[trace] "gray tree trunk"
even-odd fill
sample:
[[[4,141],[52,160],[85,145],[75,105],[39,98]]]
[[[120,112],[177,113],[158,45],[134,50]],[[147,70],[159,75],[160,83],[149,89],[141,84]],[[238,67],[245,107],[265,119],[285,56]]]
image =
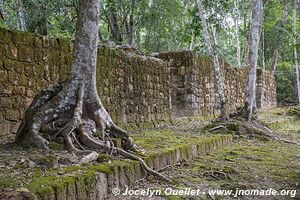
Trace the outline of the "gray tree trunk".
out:
[[[212,44],[208,30],[206,21],[204,8],[202,4],[202,0],[196,0],[196,1],[198,8],[199,15],[201,18],[202,27],[203,31],[203,35],[205,43],[208,49],[208,51],[212,59],[214,68],[216,85],[217,92],[219,96],[220,100],[220,104],[221,116],[223,120],[229,119],[228,118],[228,117],[226,109],[226,101],[224,91],[224,87],[223,78],[221,74],[221,71],[218,57],[216,49],[215,40],[213,40],[213,44]]]
[[[136,4],[135,0],[132,0],[131,3],[131,12],[129,18],[129,37],[128,44],[131,45],[132,45],[134,41],[133,42],[134,38],[134,13],[136,5]]]
[[[235,26],[236,41],[237,57],[237,63],[240,68],[241,66],[241,51],[240,42],[239,25],[240,16],[239,7],[239,1],[237,0],[234,1],[235,7],[235,15],[236,15],[234,20]]]
[[[255,107],[255,103],[256,83],[256,74],[258,57],[258,53],[260,37],[260,31],[262,20],[263,8],[263,4],[262,0],[252,0],[252,6],[251,35],[250,46],[249,50],[248,63],[249,67],[247,83],[246,87],[245,102],[245,103],[242,115],[248,120],[250,121],[252,118],[253,107]]]
[[[298,58],[297,53],[297,49],[295,45],[297,44],[296,38],[297,32],[297,16],[298,2],[299,4],[298,0],[295,0],[294,3],[294,22],[293,26],[294,38],[294,60],[295,64],[296,78],[297,97],[297,105],[300,105],[300,82],[299,71]]]
[[[262,42],[262,51],[261,49],[262,55],[262,69],[265,70],[266,69],[265,58],[265,34],[262,26],[261,30]]]
[[[47,149],[49,141],[43,136],[48,134],[50,138],[54,138],[58,136],[64,137],[66,143],[69,144],[68,149],[78,151],[71,142],[70,136],[72,132],[81,133],[78,139],[84,145],[91,147],[105,148],[105,141],[99,142],[92,141],[84,130],[83,121],[86,120],[92,121],[96,128],[103,133],[105,130],[110,132],[113,135],[119,135],[123,140],[131,145],[128,134],[114,124],[111,118],[103,106],[97,92],[96,83],[96,66],[97,50],[98,32],[99,0],[79,0],[79,8],[78,19],[76,27],[75,38],[73,52],[73,60],[70,73],[64,85],[48,89],[47,92],[37,96],[26,112],[15,139],[25,144]],[[48,127],[57,127],[59,130],[52,130]]]
[[[4,0],[0,0],[0,20],[6,21],[5,20],[5,14],[6,16],[4,4],[6,2]]]
[[[50,87],[37,96],[27,110],[16,135],[16,142],[41,148],[48,149],[49,142],[57,137],[62,137],[66,148],[79,156],[85,156],[80,160],[81,162],[93,159],[97,159],[98,153],[89,150],[85,150],[85,147],[119,155],[126,158],[139,161],[143,168],[151,174],[170,183],[170,179],[148,167],[144,160],[118,147],[114,147],[109,137],[117,137],[121,139],[122,147],[128,150],[137,151],[139,150],[127,133],[114,124],[111,118],[100,101],[96,86],[96,65],[97,51],[99,7],[99,0],[79,0],[79,14],[76,29],[71,72],[65,85]],[[97,136],[93,131],[96,127],[102,134],[102,138]]]
[[[23,7],[23,3],[22,0],[18,0],[17,3],[17,9],[18,21],[19,19],[18,23],[20,30],[25,31],[27,31],[27,28],[25,19]]]
[[[271,69],[271,73],[274,75],[275,74],[277,62],[278,58],[279,48],[282,43],[281,41],[283,36],[283,31],[280,29],[277,36],[277,40],[275,42],[275,46],[272,55]],[[279,28],[283,28],[285,26],[288,19],[289,14],[290,10],[289,2],[290,1],[286,0],[284,2],[284,11],[282,16],[279,22],[278,26]]]

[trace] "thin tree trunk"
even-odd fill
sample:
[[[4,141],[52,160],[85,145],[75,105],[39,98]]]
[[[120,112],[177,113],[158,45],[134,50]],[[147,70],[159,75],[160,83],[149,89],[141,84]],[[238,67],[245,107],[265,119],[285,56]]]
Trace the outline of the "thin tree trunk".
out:
[[[264,41],[265,39],[263,27],[261,29],[262,43],[262,51],[261,49],[262,55],[262,69],[265,70],[266,69],[265,62],[265,42]]]
[[[273,75],[275,74],[278,57],[279,52],[279,48],[282,43],[281,41],[283,36],[283,31],[280,29],[279,30],[279,31],[277,35],[277,38],[275,42],[275,45],[272,56],[271,68],[271,72]],[[283,28],[285,26],[288,19],[290,9],[289,5],[289,1],[287,0],[285,0],[284,3],[284,11],[282,16],[280,20],[278,26],[280,27],[278,28]]]
[[[5,4],[5,1],[4,0],[0,0],[0,20],[6,21],[5,20],[5,16],[6,16],[4,4]]]
[[[244,117],[249,121],[253,118],[252,117],[253,107],[255,107],[255,103],[256,83],[256,74],[258,57],[258,53],[260,37],[260,31],[262,19],[263,9],[263,4],[262,0],[253,0],[252,3],[253,8],[252,6],[251,36],[248,61],[249,68],[246,89],[245,99],[245,103],[242,115]]]
[[[122,40],[122,36],[120,32],[120,28],[119,26],[117,14],[116,9],[116,2],[115,4],[114,0],[110,0],[109,3],[108,12],[110,33],[110,40],[114,41],[117,44],[121,44],[123,39]]]
[[[244,60],[247,65],[250,63],[248,63],[249,59],[248,57],[249,57],[250,48],[250,44],[251,34],[249,34],[248,35],[246,28],[245,31],[246,38],[245,43],[245,49]],[[252,27],[252,19],[251,21],[253,14],[252,12],[251,15],[251,16],[249,20],[250,25],[250,29],[249,32],[251,33]],[[245,20],[244,23],[247,23],[246,17],[243,19]]]
[[[235,24],[236,43],[237,53],[237,61],[238,67],[241,67],[241,51],[240,42],[239,25],[240,15],[239,8],[239,4],[238,0],[236,0],[234,1],[235,5],[235,15],[236,15],[234,20]]]
[[[189,50],[192,50],[193,49],[194,39],[194,30],[192,30],[192,36],[189,47]]]
[[[297,49],[296,47],[297,41],[296,42],[297,29],[297,14],[298,4],[298,0],[295,0],[294,3],[294,25],[293,29],[294,35],[294,60],[295,64],[296,78],[297,97],[297,105],[300,105],[300,86],[299,69],[297,53]]]
[[[23,5],[22,0],[18,0],[17,3],[17,12],[19,23],[18,22],[20,30],[25,31],[27,31],[27,28],[25,18],[23,9]]]
[[[272,56],[271,65],[271,72],[274,76],[276,69],[278,57],[278,49],[276,48],[273,52]]]
[[[131,5],[131,12],[129,18],[129,45],[132,45],[133,44],[133,40],[134,36],[133,37],[134,31],[134,18],[135,4],[136,4],[135,0],[132,0]]]
[[[199,15],[201,18],[202,27],[203,31],[203,35],[205,43],[208,49],[208,51],[212,59],[214,68],[216,85],[217,92],[220,98],[220,104],[221,116],[223,120],[227,120],[228,118],[227,112],[226,109],[226,101],[224,91],[224,87],[223,78],[221,74],[221,71],[217,53],[216,50],[215,40],[213,40],[213,44],[212,44],[208,30],[206,21],[205,16],[205,12],[202,4],[202,0],[196,0],[196,1],[198,8]]]

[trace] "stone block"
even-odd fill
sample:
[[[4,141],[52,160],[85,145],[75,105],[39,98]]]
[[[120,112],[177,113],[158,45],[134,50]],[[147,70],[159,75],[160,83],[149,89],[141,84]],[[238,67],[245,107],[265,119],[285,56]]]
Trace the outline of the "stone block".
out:
[[[6,55],[5,52],[5,46],[4,45],[0,45],[0,58],[4,57]]]
[[[11,31],[8,30],[3,28],[0,28],[0,43],[5,44],[10,44],[11,42]]]
[[[0,82],[6,82],[8,79],[8,75],[7,71],[3,70],[0,70]]]
[[[0,122],[0,136],[2,136],[10,134],[10,123],[8,122]]]
[[[18,50],[16,46],[12,45],[7,45],[6,47],[5,45],[6,51],[6,56],[11,59],[17,60],[18,58]]]
[[[10,133],[16,134],[21,123],[20,120],[19,122],[13,123],[11,124]]]
[[[31,62],[33,61],[33,49],[30,47],[21,46],[20,48],[19,46],[19,59],[20,61]]]
[[[28,46],[32,46],[33,44],[34,38],[30,33],[18,31],[13,31],[12,34],[12,40],[15,44]]]
[[[20,114],[18,110],[14,109],[5,109],[5,118],[8,120],[15,121],[19,121],[20,119]]]

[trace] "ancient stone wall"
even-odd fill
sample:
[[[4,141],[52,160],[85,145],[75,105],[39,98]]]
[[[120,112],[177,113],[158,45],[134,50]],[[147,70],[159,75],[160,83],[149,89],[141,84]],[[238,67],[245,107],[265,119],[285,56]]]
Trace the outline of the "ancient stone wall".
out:
[[[150,57],[146,57],[126,52],[120,49],[115,49],[103,46],[98,50],[97,75],[97,87],[102,100],[112,118],[116,123],[126,125],[126,128],[136,128],[139,126],[151,126],[160,122],[168,120],[170,116],[169,95],[169,88],[168,84],[169,76],[169,70],[168,63],[158,59]],[[30,104],[36,94],[48,85],[65,79],[70,68],[72,46],[69,42],[59,39],[49,39],[45,37],[32,36],[31,34],[0,29],[0,136],[16,132],[22,118],[25,110]]]
[[[273,107],[277,105],[276,96],[276,84],[274,76],[269,72],[271,71],[266,71],[259,69],[257,72],[257,85],[256,100],[257,106],[258,108],[262,108]]]
[[[215,116],[220,114],[219,103],[219,98],[215,86],[215,81],[213,65],[209,58],[200,57],[191,51],[180,51],[178,52],[172,52],[160,53],[158,57],[170,62],[170,81],[173,86],[171,91],[172,99],[172,112],[173,116],[181,117],[182,116]],[[229,111],[233,111],[239,108],[243,105],[245,92],[245,88],[247,76],[247,68],[238,68],[230,66],[220,59],[222,77],[224,77],[225,93],[227,101],[227,107]],[[257,92],[256,96],[258,108],[276,106],[276,95],[275,78],[267,71],[263,71],[259,69],[257,76]]]
[[[98,50],[97,73],[97,87],[103,103],[116,123],[126,128],[130,129],[150,127],[167,122],[173,117],[184,116],[214,116],[219,114],[219,99],[215,89],[214,71],[210,59],[206,58],[201,58],[190,51],[160,53],[158,58],[144,56],[136,54],[132,51],[102,46]],[[25,111],[38,91],[53,83],[66,78],[72,61],[72,43],[59,39],[50,39],[44,36],[35,36],[25,33],[0,29],[0,136],[16,132]],[[225,92],[228,102],[229,110],[234,110],[243,105],[246,69],[233,68],[221,60],[222,71],[225,81]],[[257,103],[259,107],[276,106],[275,79],[270,73],[263,71],[258,71],[257,87]]]

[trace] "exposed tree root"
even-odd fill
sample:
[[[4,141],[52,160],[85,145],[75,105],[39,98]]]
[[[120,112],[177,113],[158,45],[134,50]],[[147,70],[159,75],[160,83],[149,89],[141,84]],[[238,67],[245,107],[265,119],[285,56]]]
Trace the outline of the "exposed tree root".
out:
[[[257,120],[247,121],[244,118],[236,117],[240,115],[236,114],[229,121],[225,122],[215,121],[211,124],[207,125],[204,129],[206,131],[216,133],[231,133],[236,136],[239,137],[257,138],[258,139],[265,140],[269,141],[270,140],[282,142],[292,144],[300,145],[299,143],[294,141],[288,140],[279,136],[272,131],[268,127]]]
[[[211,171],[207,171],[203,173],[200,174],[203,176],[208,176],[213,178],[217,180],[229,180],[231,181],[232,179],[229,174],[226,173],[221,171],[209,170]]]
[[[74,86],[73,84],[65,85],[60,84],[55,86],[51,86],[46,90],[42,91],[34,100],[27,110],[17,133],[16,140],[24,145],[34,146],[39,148],[48,149],[48,144],[57,137],[63,138],[66,149],[78,156],[83,156],[78,163],[84,163],[93,161],[97,159],[99,155],[95,150],[105,153],[123,156],[125,158],[139,161],[144,169],[150,174],[164,181],[171,183],[172,181],[166,177],[150,168],[143,159],[128,152],[125,150],[138,151],[139,149],[133,142],[133,141],[126,132],[114,124],[102,105],[98,95],[89,91],[85,84],[81,82]],[[121,139],[122,143],[122,148],[114,147],[110,137],[117,137]],[[100,137],[96,137],[96,129],[101,133]]]

